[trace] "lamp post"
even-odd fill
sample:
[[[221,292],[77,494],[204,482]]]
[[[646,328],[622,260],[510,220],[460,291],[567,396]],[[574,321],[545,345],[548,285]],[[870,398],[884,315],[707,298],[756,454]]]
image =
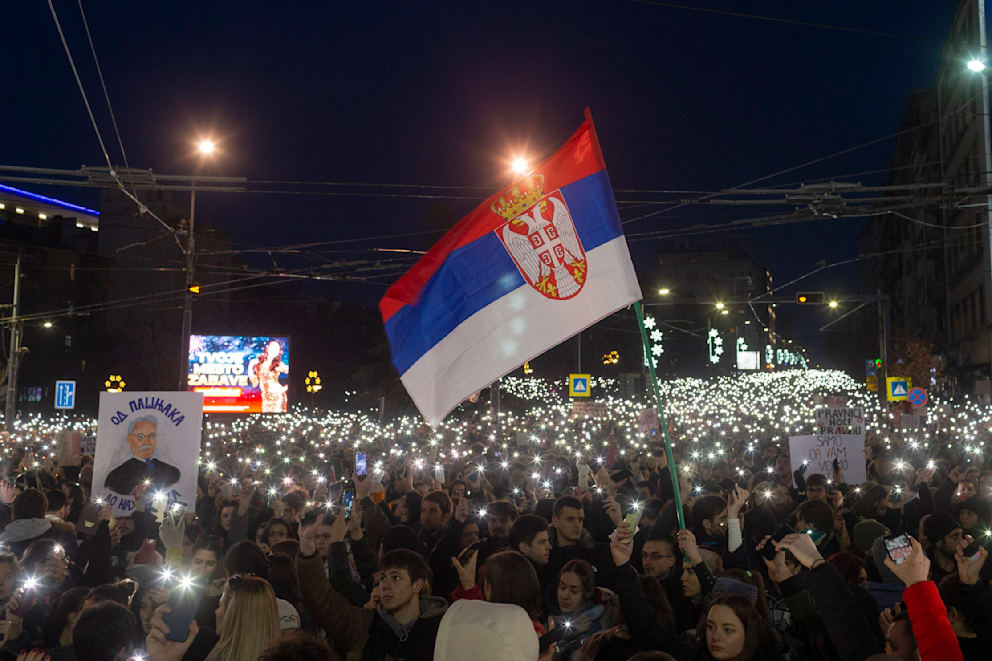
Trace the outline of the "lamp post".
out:
[[[191,332],[193,288],[195,273],[195,179],[192,179],[189,216],[187,228],[186,267],[186,282],[182,323],[182,334],[180,352],[180,359],[181,363],[177,391],[185,391],[188,386],[187,377],[189,344]],[[203,158],[211,156],[215,152],[216,146],[213,140],[205,139],[199,141],[197,147],[199,156],[198,165],[202,164]]]

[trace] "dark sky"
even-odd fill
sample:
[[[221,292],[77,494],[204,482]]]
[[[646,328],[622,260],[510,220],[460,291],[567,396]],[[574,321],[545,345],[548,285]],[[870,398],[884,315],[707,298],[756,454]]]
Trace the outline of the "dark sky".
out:
[[[224,152],[207,172],[261,179],[496,187],[505,182],[507,155],[518,149],[545,156],[578,126],[588,105],[594,114],[612,181],[617,189],[685,189],[706,191],[735,185],[897,131],[909,90],[933,84],[955,2],[889,0],[820,2],[687,0],[685,4],[919,37],[904,39],[615,0],[610,2],[83,2],[130,164],[168,174],[192,171],[191,138],[213,131]],[[103,161],[47,6],[42,2],[15,2],[0,7],[6,53],[2,164],[69,168]],[[433,227],[430,213],[439,201],[408,198],[208,194],[198,197],[198,218],[227,230],[240,245],[264,247],[385,235]],[[859,220],[750,231],[779,283],[810,270],[818,259],[832,261],[856,254]],[[114,163],[121,160],[75,0],[54,2]],[[891,141],[766,182],[784,184],[886,168],[891,155]],[[627,225],[635,260],[645,267],[653,262],[658,244],[634,238],[637,232],[694,225],[707,210],[685,208]],[[346,246],[352,251],[377,246],[427,248],[432,237],[403,237]],[[364,284],[341,295],[375,303],[385,289]],[[94,205],[95,192],[62,188],[55,195]],[[483,198],[479,189],[420,190],[416,192]],[[473,200],[444,200],[453,218],[473,208]],[[659,207],[639,207],[621,211],[627,219]],[[719,210],[702,217],[717,222],[732,214]],[[885,173],[852,178],[880,184]],[[648,199],[644,195],[618,193],[618,199]]]

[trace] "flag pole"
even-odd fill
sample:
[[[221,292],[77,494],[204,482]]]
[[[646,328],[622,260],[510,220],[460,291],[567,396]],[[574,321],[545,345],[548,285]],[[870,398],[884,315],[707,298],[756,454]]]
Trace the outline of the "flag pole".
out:
[[[654,356],[651,350],[644,321],[643,307],[641,301],[636,301],[634,305],[647,363],[650,370],[659,418],[664,440],[668,466],[673,487],[677,516],[680,529],[686,529],[681,500],[678,477],[672,452],[668,429],[663,407],[656,373]]]

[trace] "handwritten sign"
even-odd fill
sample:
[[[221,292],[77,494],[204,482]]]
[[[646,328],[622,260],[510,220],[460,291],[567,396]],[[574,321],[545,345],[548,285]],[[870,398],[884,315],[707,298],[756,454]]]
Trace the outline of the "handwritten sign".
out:
[[[789,437],[790,458],[793,472],[806,464],[806,476],[819,473],[830,479],[833,475],[833,462],[835,458],[843,472],[845,483],[855,485],[866,481],[865,449],[865,434],[819,434],[815,435],[793,436]]]
[[[820,435],[829,434],[837,434],[864,435],[865,431],[864,412],[861,407],[840,407],[836,408],[822,408],[815,411],[815,433]]]
[[[191,508],[195,504],[197,467],[202,431],[203,394],[195,392],[100,392],[96,450],[93,471],[93,497],[114,508],[112,513],[116,517],[128,517],[133,513],[135,504],[132,492],[139,485],[147,485],[146,499],[161,507],[178,503]]]

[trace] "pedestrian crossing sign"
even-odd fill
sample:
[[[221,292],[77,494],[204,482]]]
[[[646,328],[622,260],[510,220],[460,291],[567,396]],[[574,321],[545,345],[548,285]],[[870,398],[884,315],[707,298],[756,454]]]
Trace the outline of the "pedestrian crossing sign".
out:
[[[591,389],[591,375],[587,374],[569,374],[569,397],[589,397]]]
[[[911,379],[907,377],[886,377],[887,393],[887,401],[904,401],[908,400],[909,393],[912,387]]]

